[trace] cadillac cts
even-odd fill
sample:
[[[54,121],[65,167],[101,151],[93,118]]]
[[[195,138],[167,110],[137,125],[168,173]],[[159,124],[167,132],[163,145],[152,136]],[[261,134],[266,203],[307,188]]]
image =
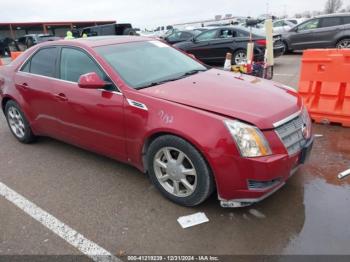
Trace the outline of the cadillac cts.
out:
[[[207,199],[213,192],[217,192],[222,207],[236,207],[245,206],[261,200],[278,190],[306,159],[310,152],[313,142],[310,119],[301,99],[291,88],[273,82],[210,68],[162,42],[146,38],[126,36],[122,37],[94,37],[85,39],[44,43],[31,48],[10,64],[0,69],[0,86],[1,104],[11,132],[22,143],[32,142],[36,136],[49,136],[130,164],[149,175],[151,181],[166,198],[185,206],[195,206]]]

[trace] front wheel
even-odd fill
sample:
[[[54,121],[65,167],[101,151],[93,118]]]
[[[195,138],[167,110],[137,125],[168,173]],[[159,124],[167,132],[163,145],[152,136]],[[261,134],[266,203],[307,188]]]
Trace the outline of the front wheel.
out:
[[[284,40],[283,43],[283,54],[288,54],[293,52],[293,50],[291,50],[288,46],[288,45]]]
[[[340,40],[336,45],[336,48],[340,49],[349,48],[350,48],[350,38],[348,38]]]
[[[19,106],[16,102],[12,101],[8,101],[6,104],[5,109],[5,113],[8,124],[12,133],[20,142],[24,143],[28,143],[32,142],[35,138],[30,127],[28,122],[24,115]]]
[[[158,138],[151,143],[147,155],[148,170],[151,181],[160,191],[165,197],[178,204],[185,206],[195,206],[206,200],[212,193],[214,189],[214,183],[210,169],[200,153],[190,144],[184,140],[178,137],[170,135],[166,135]]]

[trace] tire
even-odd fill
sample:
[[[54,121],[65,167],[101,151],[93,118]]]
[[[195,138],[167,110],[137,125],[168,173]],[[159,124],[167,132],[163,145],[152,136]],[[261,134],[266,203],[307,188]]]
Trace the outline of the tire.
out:
[[[283,54],[289,54],[293,52],[290,48],[289,50],[288,44],[284,41],[283,40],[284,51],[283,49]]]
[[[25,116],[17,103],[11,100],[6,103],[5,108],[5,114],[7,121],[10,130],[17,140],[21,142],[22,143],[30,143],[34,141],[35,137]]]
[[[214,181],[210,169],[201,154],[190,144],[184,140],[178,137],[170,135],[165,135],[155,139],[150,145],[147,154],[148,173],[151,181],[166,198],[180,205],[189,207],[198,205],[207,199],[214,192]],[[183,160],[179,160],[180,153],[181,155]]]
[[[350,48],[350,38],[344,38],[337,42],[336,47],[336,48],[341,49],[346,48]]]
[[[241,49],[236,51],[233,54],[232,59],[232,63],[233,65],[237,65],[241,63],[246,63],[247,59],[247,57],[246,50]]]

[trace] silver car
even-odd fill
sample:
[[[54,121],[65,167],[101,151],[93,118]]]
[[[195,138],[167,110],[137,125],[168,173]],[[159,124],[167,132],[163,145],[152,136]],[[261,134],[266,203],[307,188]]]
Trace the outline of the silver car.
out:
[[[294,27],[282,35],[282,39],[285,47],[285,51],[302,50],[313,48],[350,48],[350,13],[345,13],[343,14],[337,14],[317,16],[317,17],[310,19]]]

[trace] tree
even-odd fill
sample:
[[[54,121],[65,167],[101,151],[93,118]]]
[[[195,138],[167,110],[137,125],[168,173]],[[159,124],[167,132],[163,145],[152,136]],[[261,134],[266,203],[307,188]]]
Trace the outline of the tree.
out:
[[[327,14],[331,14],[336,12],[341,8],[343,3],[342,4],[342,0],[327,0],[326,2],[325,9],[325,13]]]

